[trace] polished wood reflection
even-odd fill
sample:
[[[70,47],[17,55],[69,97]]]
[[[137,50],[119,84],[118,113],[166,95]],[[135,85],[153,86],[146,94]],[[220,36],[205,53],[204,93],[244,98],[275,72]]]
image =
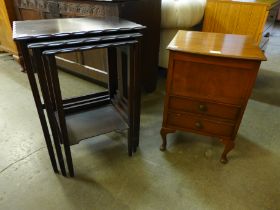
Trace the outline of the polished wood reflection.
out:
[[[239,35],[216,33],[205,32],[185,31],[179,30],[178,32],[172,41],[168,46],[168,50],[176,51],[206,55],[220,57],[237,58],[241,59],[258,60],[266,60],[266,57],[260,49],[249,36],[243,35]]]

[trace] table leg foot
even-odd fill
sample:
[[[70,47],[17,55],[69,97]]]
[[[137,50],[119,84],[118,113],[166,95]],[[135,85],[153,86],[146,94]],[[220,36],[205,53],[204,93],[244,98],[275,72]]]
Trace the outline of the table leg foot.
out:
[[[235,145],[234,141],[230,139],[221,139],[221,142],[225,145],[224,150],[221,156],[220,161],[221,163],[226,164],[228,162],[227,155],[234,147]]]
[[[166,139],[166,135],[169,133],[174,133],[175,131],[176,130],[165,128],[161,128],[160,135],[161,133],[162,141],[162,146],[161,144],[160,149],[161,151],[165,151],[166,149],[167,142]]]

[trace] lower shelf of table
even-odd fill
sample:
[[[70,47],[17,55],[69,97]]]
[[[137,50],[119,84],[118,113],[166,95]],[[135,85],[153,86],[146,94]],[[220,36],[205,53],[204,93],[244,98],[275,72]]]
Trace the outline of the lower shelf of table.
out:
[[[103,134],[111,132],[117,130],[124,130],[129,127],[120,114],[113,105],[109,104],[108,105],[102,106],[76,113],[67,115],[65,116],[66,121],[69,139],[70,145],[76,144],[85,139]]]

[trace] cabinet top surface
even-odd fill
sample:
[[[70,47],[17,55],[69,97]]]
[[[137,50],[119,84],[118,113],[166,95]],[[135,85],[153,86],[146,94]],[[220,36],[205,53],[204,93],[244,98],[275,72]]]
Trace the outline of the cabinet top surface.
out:
[[[167,49],[174,51],[187,52],[185,53],[199,54],[218,57],[223,57],[243,59],[254,60],[266,60],[264,53],[260,49],[253,41],[250,37],[243,35],[239,35],[216,33],[203,32],[191,31],[187,31],[179,30],[175,37],[173,39],[168,46]]]
[[[146,27],[139,24],[116,17],[96,18],[88,18],[72,18],[50,19],[39,20],[21,21],[14,21],[13,26],[13,38],[16,40],[29,40],[34,38],[38,39],[43,38],[59,37],[78,36],[90,34],[93,35],[95,34],[110,33],[121,31],[125,31],[129,32],[133,30],[141,30]]]
[[[266,4],[270,6],[280,3],[280,1],[278,0],[211,0],[211,2],[215,1],[224,2],[242,3],[253,3],[262,4]]]

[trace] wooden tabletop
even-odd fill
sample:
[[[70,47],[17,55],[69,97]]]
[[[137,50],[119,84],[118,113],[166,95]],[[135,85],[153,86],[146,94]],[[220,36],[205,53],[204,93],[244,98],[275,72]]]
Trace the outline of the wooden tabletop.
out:
[[[62,37],[75,36],[79,36],[87,34],[110,33],[121,31],[127,31],[140,30],[146,27],[139,24],[116,17],[95,18],[87,17],[82,18],[72,18],[50,19],[38,20],[18,21],[14,21],[13,26],[13,38],[16,40],[26,40],[35,38],[37,39],[44,38],[48,38],[53,36]]]
[[[176,35],[170,43],[167,48],[168,49],[174,51],[186,52],[189,53],[206,55],[219,57],[223,57],[243,59],[256,60],[261,60],[263,61],[267,59],[264,54],[251,38],[245,35],[238,35],[217,33],[188,31],[179,30]]]

